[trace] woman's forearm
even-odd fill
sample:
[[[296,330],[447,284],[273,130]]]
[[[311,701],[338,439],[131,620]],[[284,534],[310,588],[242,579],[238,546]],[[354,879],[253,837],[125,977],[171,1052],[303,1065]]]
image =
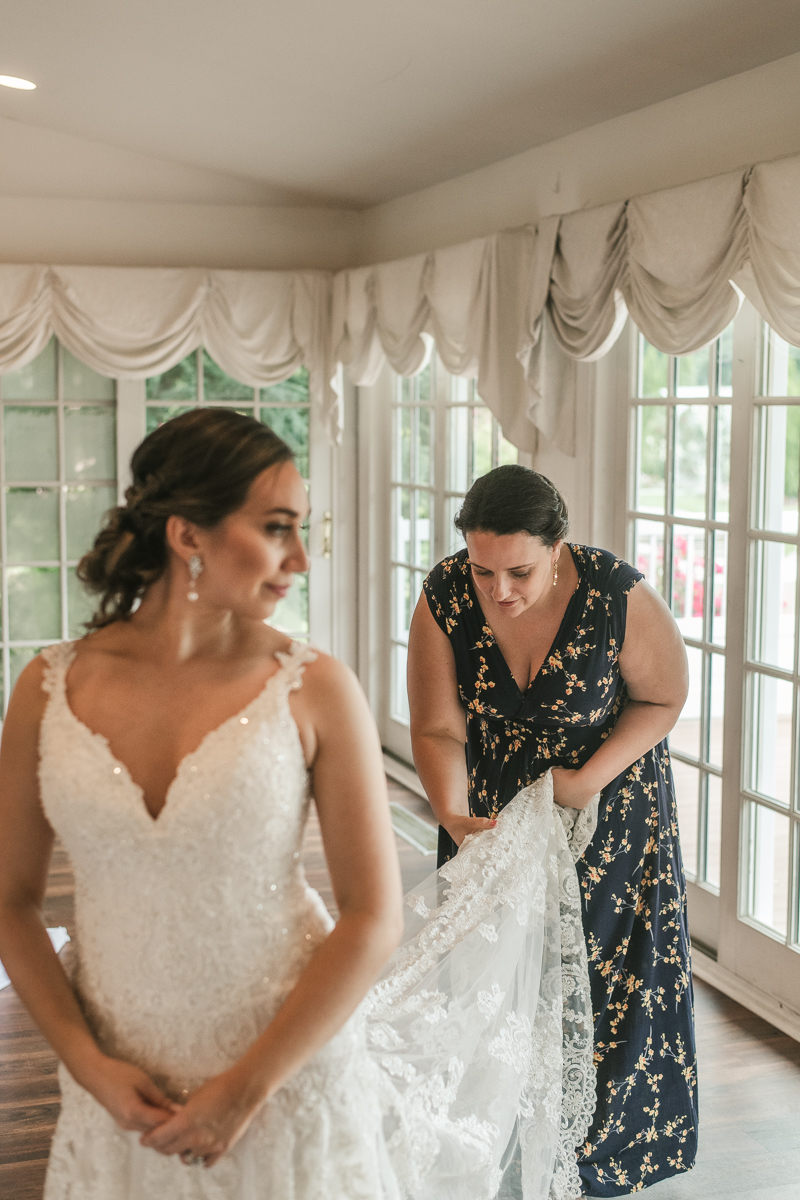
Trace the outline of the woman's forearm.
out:
[[[318,947],[288,996],[267,1028],[232,1069],[241,1075],[243,1092],[248,1106],[255,1105],[270,1096],[336,1034],[361,1002],[399,941],[400,931],[395,921],[364,914],[343,914],[326,940]]]
[[[625,708],[608,737],[580,771],[590,795],[594,795],[661,741],[672,729],[680,713],[680,707],[628,700]]]
[[[33,903],[22,905],[3,905],[0,909],[0,957],[16,991],[44,1036],[78,1083],[84,1082],[102,1055],[86,1022],[65,972],[53,948],[37,907]]]
[[[415,767],[435,815],[440,824],[446,828],[450,817],[469,817],[468,792],[468,779],[464,743],[447,734],[412,734],[412,744]]]

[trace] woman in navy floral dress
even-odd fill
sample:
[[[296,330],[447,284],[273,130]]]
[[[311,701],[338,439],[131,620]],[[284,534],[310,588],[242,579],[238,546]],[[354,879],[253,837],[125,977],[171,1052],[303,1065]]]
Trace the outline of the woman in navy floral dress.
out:
[[[440,865],[454,854],[463,837],[491,825],[494,817],[521,789],[552,767],[556,801],[582,808],[600,791],[598,830],[578,866],[594,1006],[597,1110],[579,1161],[584,1196],[609,1197],[633,1193],[693,1166],[697,1142],[696,1064],[685,889],[669,753],[665,737],[680,712],[686,692],[685,656],[680,636],[665,605],[634,568],[607,551],[566,543],[567,515],[563,499],[548,480],[524,467],[501,467],[476,482],[457,519],[468,548],[440,562],[427,577],[413,622],[409,650],[409,690],[415,763],[440,823]]]

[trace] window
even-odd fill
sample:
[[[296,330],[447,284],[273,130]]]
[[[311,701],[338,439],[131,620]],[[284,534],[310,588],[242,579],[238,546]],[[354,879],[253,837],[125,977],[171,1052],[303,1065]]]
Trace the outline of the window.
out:
[[[80,635],[93,606],[74,575],[77,562],[92,544],[105,512],[117,502],[116,389],[114,380],[99,375],[77,360],[53,339],[38,357],[21,370],[0,376],[2,455],[0,462],[0,556],[2,560],[2,682],[4,709],[20,671],[45,644]]]
[[[689,892],[690,926],[695,943],[719,953],[719,966],[795,1009],[800,988],[800,578],[798,571],[800,467],[800,351],[774,334],[746,301],[733,323],[710,348],[676,358],[662,354],[637,334],[632,341],[628,523],[629,555],[670,606],[686,643],[690,672],[689,698],[669,739]]]
[[[255,418],[270,426],[294,451],[298,468],[308,487],[309,481],[309,425],[310,413],[308,371],[303,367],[283,383],[260,389],[241,384],[224,373],[202,347],[165,373],[146,380],[146,425],[148,433],[164,422],[196,407],[209,406],[229,408]],[[292,637],[307,639],[309,635],[309,583],[307,575],[297,575],[289,594],[279,602],[271,623]]]
[[[467,490],[474,480],[500,464],[518,461],[517,449],[503,437],[499,424],[477,394],[475,382],[450,375],[435,356],[419,375],[410,379],[396,377],[393,382],[392,418],[391,519],[392,528],[391,587],[390,714],[393,721],[408,724],[406,677],[408,635],[411,618],[426,574],[440,559],[464,545],[453,527],[453,519]]]
[[[634,455],[630,520],[633,549],[632,561],[669,604],[686,643],[690,677],[689,698],[670,738],[685,867],[688,875],[717,889],[720,883],[721,788],[725,686],[730,478],[732,326],[710,347],[675,359],[662,353],[638,336],[635,398],[632,415]]]
[[[753,426],[753,464],[750,524],[748,535],[748,608],[745,689],[745,725],[748,735],[744,767],[746,860],[745,910],[753,920],[796,945],[800,938],[798,898],[798,855],[800,851],[800,815],[798,811],[798,613],[798,477],[800,473],[800,352],[765,327],[763,332],[760,400],[755,406]]]

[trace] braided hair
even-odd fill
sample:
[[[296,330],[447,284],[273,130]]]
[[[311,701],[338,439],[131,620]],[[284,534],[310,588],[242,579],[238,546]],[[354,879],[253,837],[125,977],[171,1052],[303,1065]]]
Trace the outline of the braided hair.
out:
[[[128,617],[148,586],[162,575],[168,562],[166,523],[170,515],[178,515],[202,528],[212,528],[243,504],[252,481],[266,469],[294,458],[291,450],[269,427],[254,419],[228,409],[204,407],[171,419],[148,435],[135,451],[131,460],[132,484],[125,492],[125,504],[110,510],[91,550],[80,561],[76,574],[89,592],[100,596],[98,608],[86,626],[90,631]]]

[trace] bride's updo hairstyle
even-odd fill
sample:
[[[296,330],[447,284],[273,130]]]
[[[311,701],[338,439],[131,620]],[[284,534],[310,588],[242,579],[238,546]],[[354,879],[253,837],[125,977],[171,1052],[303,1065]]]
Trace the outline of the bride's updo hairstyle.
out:
[[[165,528],[168,517],[176,514],[203,528],[210,529],[243,505],[251,484],[264,470],[293,458],[292,450],[268,427],[255,419],[224,408],[197,409],[172,419],[151,432],[136,449],[131,460],[133,483],[125,492],[126,503],[110,510],[91,550],[80,560],[76,573],[89,592],[100,596],[99,606],[86,628],[94,630],[129,616],[145,589],[162,575],[168,560]]]
[[[489,532],[500,536],[524,532],[540,539],[547,547],[566,537],[569,523],[566,503],[558,490],[547,477],[522,465],[509,464],[498,467],[477,479],[465,497],[462,505],[454,520],[455,527],[463,537],[474,531]]]

